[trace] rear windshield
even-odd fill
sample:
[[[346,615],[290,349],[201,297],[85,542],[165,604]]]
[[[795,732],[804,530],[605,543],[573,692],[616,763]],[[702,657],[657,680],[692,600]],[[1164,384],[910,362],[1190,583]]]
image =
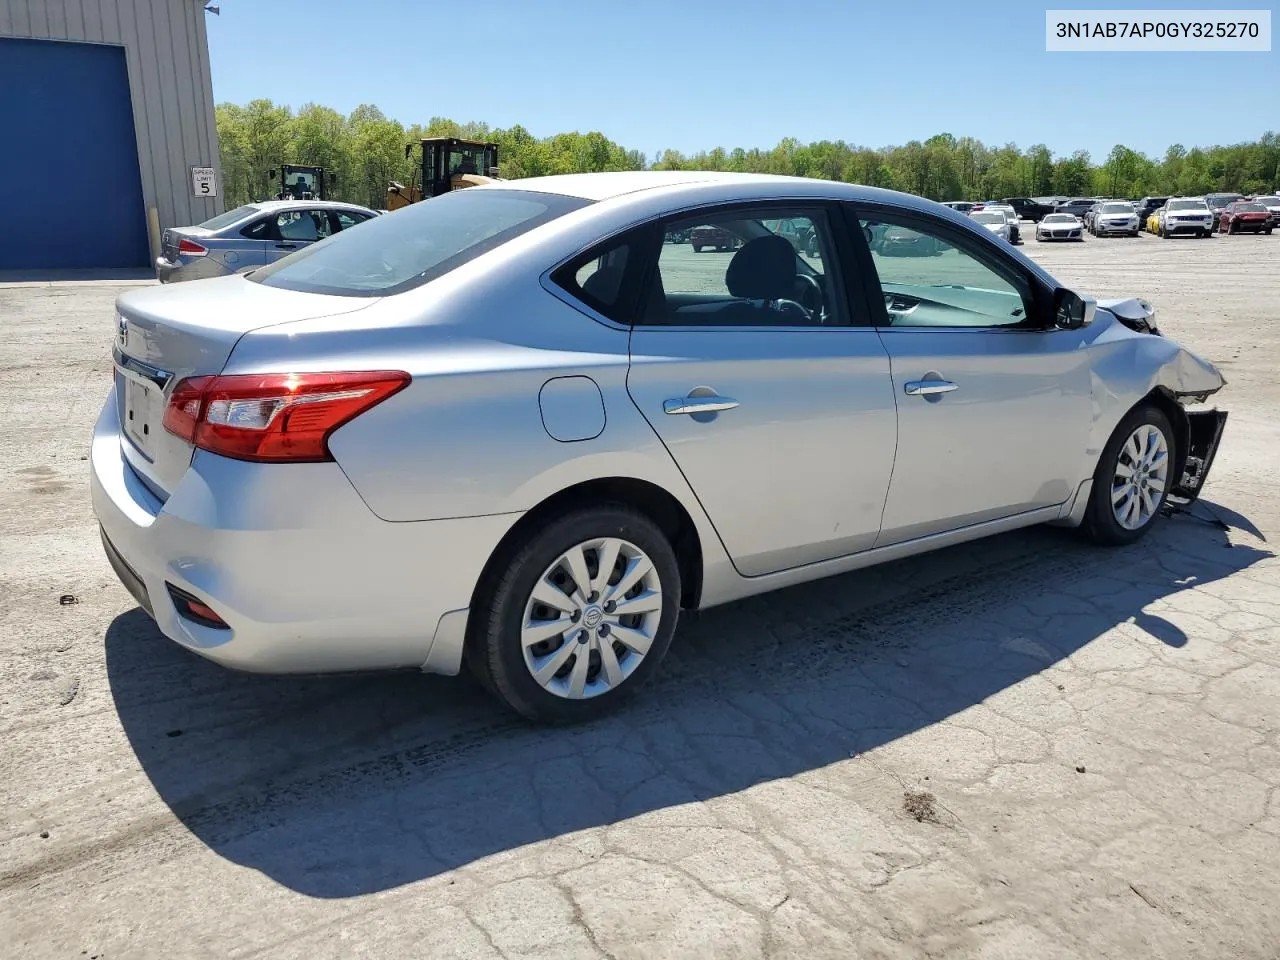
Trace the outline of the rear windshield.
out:
[[[252,205],[243,205],[212,218],[197,225],[201,228],[212,230],[217,230],[246,218],[258,212],[258,208]]]
[[[436,278],[534,228],[590,203],[586,200],[554,194],[501,189],[467,187],[367,221],[359,230],[343,231],[249,274],[248,279],[268,286],[312,293],[352,296],[385,296],[400,293]]]
[[[971,215],[974,220],[980,223],[987,224],[997,224],[1006,222],[1005,216],[1001,213],[989,213],[981,211]]]

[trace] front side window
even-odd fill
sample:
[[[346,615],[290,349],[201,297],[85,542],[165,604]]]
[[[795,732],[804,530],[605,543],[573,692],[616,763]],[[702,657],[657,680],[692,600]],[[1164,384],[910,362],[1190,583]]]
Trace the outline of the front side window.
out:
[[[394,215],[373,217],[358,230],[340,231],[326,243],[309,246],[249,275],[252,282],[305,292],[352,296],[389,296],[426,283],[532,229],[589,204],[587,200],[555,194],[504,189],[474,188],[454,191],[397,211]]]
[[[277,231],[282,240],[300,242],[313,242],[328,236],[332,232],[326,212],[318,210],[294,210],[283,212],[277,215],[276,222]]]
[[[662,243],[641,323],[658,325],[755,327],[841,325],[848,323],[841,290],[835,276],[824,265],[836,263],[836,247],[828,218],[823,210],[782,210],[775,207],[744,208],[670,221],[664,228],[664,236],[689,237],[687,242]]]
[[[339,230],[344,230],[370,219],[367,215],[352,212],[342,211],[337,211],[336,215],[339,225]]]
[[[1005,269],[995,267],[991,258],[966,249],[968,242],[934,230],[923,224],[889,221],[866,217],[859,219],[884,296],[890,327],[972,327],[1015,326],[1025,324],[1029,314],[1029,292],[1025,294],[1012,267]]]

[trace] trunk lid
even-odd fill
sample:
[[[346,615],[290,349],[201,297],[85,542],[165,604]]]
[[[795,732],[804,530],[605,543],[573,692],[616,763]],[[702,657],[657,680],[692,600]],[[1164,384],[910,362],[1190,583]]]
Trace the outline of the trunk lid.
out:
[[[187,377],[221,373],[237,341],[246,333],[268,326],[359,311],[379,301],[375,298],[355,298],[301,293],[264,286],[239,276],[136,289],[119,297],[113,352],[117,408],[120,417],[122,454],[151,490],[163,501],[182,477],[190,463],[193,446],[163,429],[163,411],[176,383]]]

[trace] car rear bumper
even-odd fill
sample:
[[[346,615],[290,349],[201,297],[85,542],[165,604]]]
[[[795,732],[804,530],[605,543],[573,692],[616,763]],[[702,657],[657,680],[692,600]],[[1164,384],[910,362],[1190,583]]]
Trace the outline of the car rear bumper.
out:
[[[158,280],[162,283],[176,282],[225,276],[233,272],[215,258],[208,256],[193,258],[189,261],[171,260],[162,256],[157,258],[154,264]]]
[[[255,464],[198,452],[185,476],[164,503],[143,485],[121,454],[119,420],[113,391],[95,428],[91,451],[91,495],[107,556],[118,577],[166,636],[195,653],[231,668],[264,673],[300,673],[416,667],[445,674],[458,672],[467,609],[484,564],[519,514],[417,522],[386,522],[375,517],[335,463]],[[172,589],[206,604],[228,625],[224,628],[205,625],[180,614]]]

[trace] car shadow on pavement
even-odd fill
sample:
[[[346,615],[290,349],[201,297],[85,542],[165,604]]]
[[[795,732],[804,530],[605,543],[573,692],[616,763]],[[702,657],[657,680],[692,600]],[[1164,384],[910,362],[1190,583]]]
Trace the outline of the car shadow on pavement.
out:
[[[179,821],[210,849],[304,894],[325,898],[350,897],[422,880],[488,857],[534,857],[546,850],[526,846],[658,810],[688,818],[684,805],[828,766],[943,720],[1025,680],[1032,698],[1062,697],[1061,688],[1036,675],[1092,643],[1142,645],[1152,657],[1177,658],[1186,646],[1213,642],[1183,631],[1150,605],[1241,572],[1272,553],[1229,543],[1225,530],[1177,515],[1137,546],[1107,551],[1088,546],[1070,531],[1041,528],[1009,534],[713,609],[683,622],[661,675],[621,712],[593,725],[564,729],[536,729],[503,711],[468,680],[404,674],[318,678],[273,678],[231,673],[169,643],[137,609],[114,620],[106,636],[107,669],[119,717],[143,769]]]

